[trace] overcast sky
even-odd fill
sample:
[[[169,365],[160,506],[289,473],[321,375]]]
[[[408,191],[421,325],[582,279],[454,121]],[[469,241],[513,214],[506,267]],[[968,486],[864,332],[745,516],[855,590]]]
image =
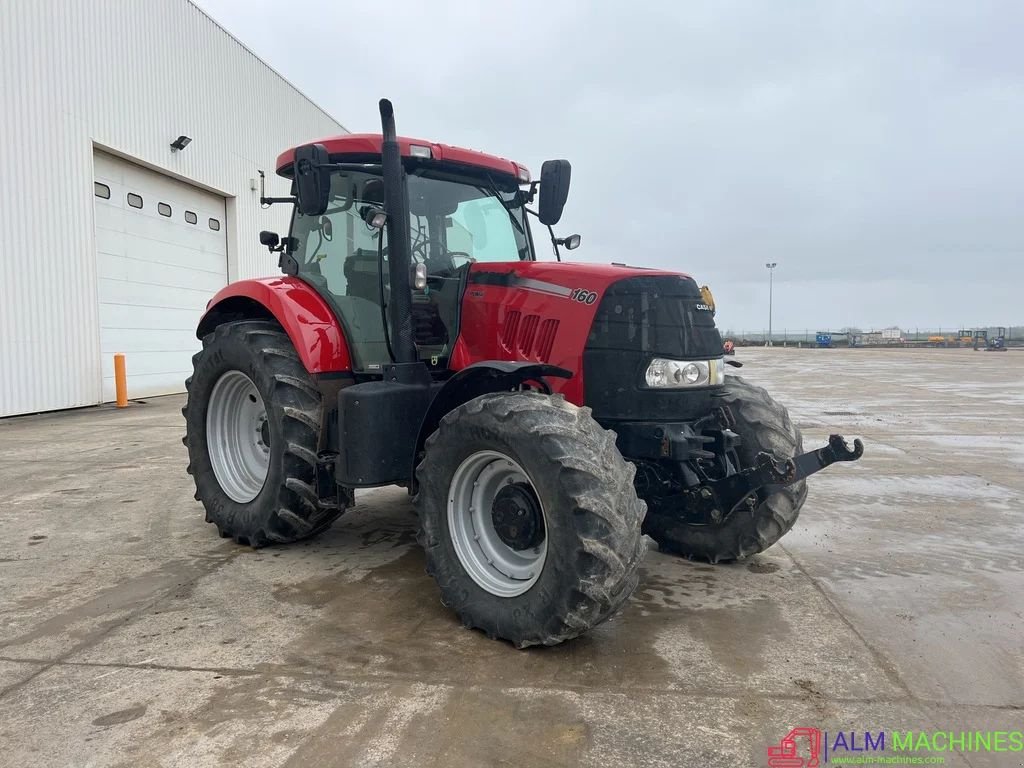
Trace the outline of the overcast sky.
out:
[[[544,158],[565,157],[573,164],[573,187],[559,232],[583,234],[577,260],[629,263],[678,269],[713,287],[723,329],[762,329],[768,318],[767,261],[776,261],[774,328],[1024,324],[1024,2],[727,2],[493,2],[365,3],[307,0],[198,0],[201,7],[352,131],[379,131],[378,98],[394,100],[399,133],[493,152],[526,163],[536,175]]]

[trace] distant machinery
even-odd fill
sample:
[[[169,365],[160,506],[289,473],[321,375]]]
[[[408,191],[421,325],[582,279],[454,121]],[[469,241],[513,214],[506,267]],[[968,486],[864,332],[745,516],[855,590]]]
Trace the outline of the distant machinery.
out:
[[[1006,327],[997,327],[994,334],[987,339],[986,351],[1007,351],[1006,342]]]

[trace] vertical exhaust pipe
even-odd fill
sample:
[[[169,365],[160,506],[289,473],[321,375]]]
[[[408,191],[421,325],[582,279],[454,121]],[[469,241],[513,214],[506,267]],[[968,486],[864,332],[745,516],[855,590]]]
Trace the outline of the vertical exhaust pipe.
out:
[[[390,299],[389,306],[392,335],[392,349],[396,363],[410,363],[418,361],[413,334],[410,276],[411,264],[411,252],[409,218],[405,187],[405,178],[396,132],[393,106],[389,100],[381,99],[379,103],[383,137],[382,148],[382,170],[387,218],[386,226],[389,256]]]

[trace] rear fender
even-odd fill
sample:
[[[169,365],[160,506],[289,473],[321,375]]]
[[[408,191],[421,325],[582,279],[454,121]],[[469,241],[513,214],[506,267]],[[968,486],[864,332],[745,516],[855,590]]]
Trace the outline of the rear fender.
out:
[[[509,391],[526,382],[536,382],[549,394],[551,390],[545,377],[572,378],[572,371],[552,365],[530,362],[489,360],[472,364],[454,374],[433,398],[421,424],[412,458],[410,494],[416,491],[415,469],[427,439],[438,427],[441,420],[446,414],[468,401],[487,393]]]
[[[325,301],[311,286],[294,277],[244,280],[235,282],[220,290],[210,301],[197,329],[197,336],[201,339],[222,323],[247,319],[272,319],[279,323],[290,339],[306,370],[312,374],[350,371],[352,367],[350,351],[342,327]]]

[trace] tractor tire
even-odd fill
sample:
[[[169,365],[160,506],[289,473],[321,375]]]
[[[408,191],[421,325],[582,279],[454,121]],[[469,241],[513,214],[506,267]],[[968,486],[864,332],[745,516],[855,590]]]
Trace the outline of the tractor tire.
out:
[[[579,635],[610,617],[629,597],[637,584],[639,564],[647,548],[640,529],[646,507],[633,490],[634,467],[618,454],[614,433],[602,429],[591,417],[590,410],[572,405],[559,396],[519,392],[483,394],[448,413],[427,441],[424,458],[417,468],[418,492],[413,501],[421,523],[418,539],[426,554],[426,569],[440,587],[442,601],[470,628],[482,629],[489,637],[507,640],[518,648],[557,644]],[[510,528],[509,519],[521,521]]]
[[[215,524],[221,536],[255,548],[305,539],[325,530],[345,509],[346,504],[322,504],[316,490],[316,467],[322,407],[321,395],[281,327],[270,321],[237,321],[222,324],[203,339],[203,349],[193,357],[194,374],[186,382],[188,397],[182,412],[187,426],[183,442],[189,453],[188,471],[196,485],[195,498],[205,506],[207,522]]]
[[[765,550],[774,544],[793,527],[807,495],[806,482],[801,480],[759,500],[752,512],[739,508],[718,525],[705,525],[679,522],[673,515],[650,513],[644,523],[644,531],[657,542],[660,550],[711,563],[736,561]],[[801,431],[793,424],[785,407],[771,398],[765,389],[752,385],[739,376],[726,376],[722,402],[729,406],[736,421],[734,429],[741,438],[737,451],[742,466],[752,466],[760,452],[770,452],[780,459],[793,457],[803,452]]]

